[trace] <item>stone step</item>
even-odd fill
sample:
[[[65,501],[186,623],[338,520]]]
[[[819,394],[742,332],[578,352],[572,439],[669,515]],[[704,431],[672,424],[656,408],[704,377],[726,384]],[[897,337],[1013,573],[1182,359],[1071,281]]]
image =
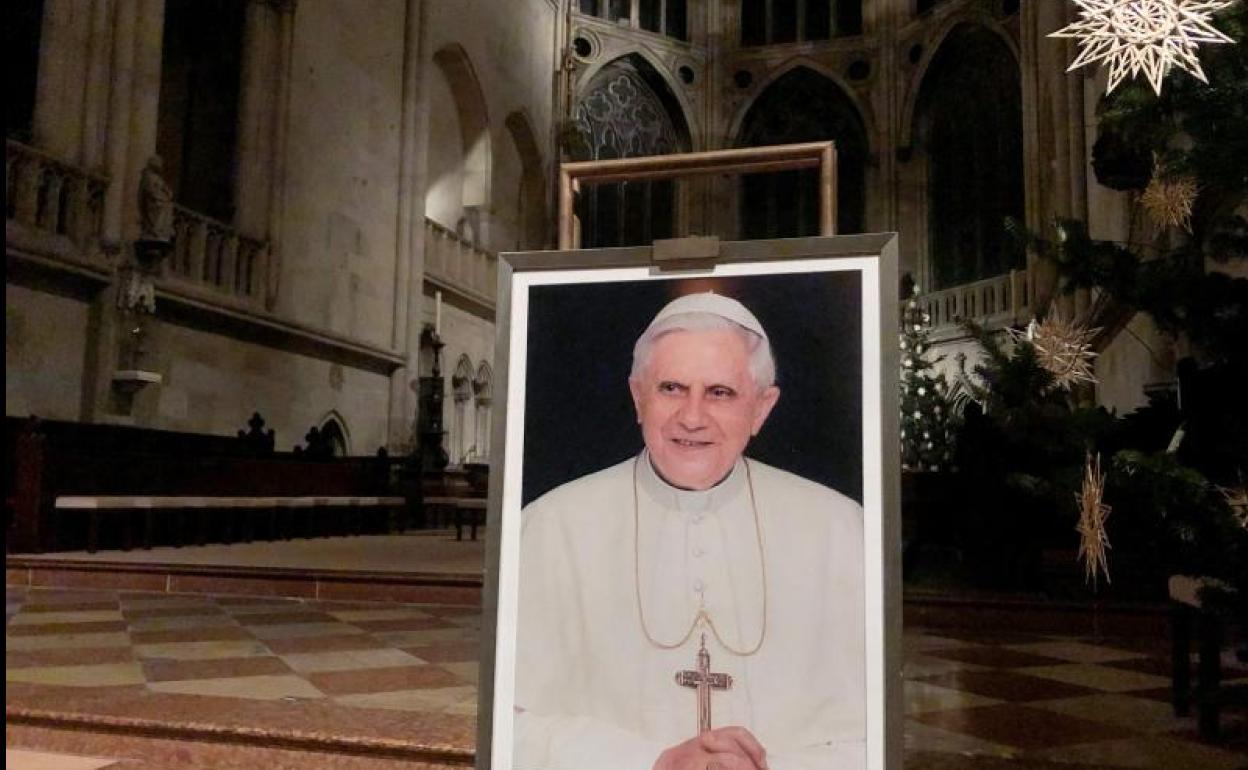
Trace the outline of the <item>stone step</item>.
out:
[[[138,725],[97,724],[90,726],[46,720],[38,724],[8,716],[6,727],[6,744],[8,748],[115,759],[103,770],[235,770],[262,768],[266,770],[306,770],[311,767],[338,770],[461,770],[472,767],[473,757],[470,753],[452,756],[418,747],[369,745],[344,739],[337,742],[294,741],[282,736],[231,735],[223,732],[175,733]]]

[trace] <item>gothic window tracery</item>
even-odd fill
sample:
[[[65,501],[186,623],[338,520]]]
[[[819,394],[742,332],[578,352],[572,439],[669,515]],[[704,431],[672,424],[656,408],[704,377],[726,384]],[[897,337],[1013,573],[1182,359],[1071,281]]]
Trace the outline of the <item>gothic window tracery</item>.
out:
[[[837,233],[863,232],[865,216],[865,162],[868,149],[865,130],[855,107],[835,83],[807,68],[798,67],[781,76],[759,96],[744,120],[739,145],[748,147],[834,139],[837,151]],[[819,231],[819,201],[818,170],[803,170],[744,175],[741,179],[740,219],[743,237],[751,239],[816,235]]]
[[[843,36],[862,34],[862,0],[741,0],[740,10],[741,46],[749,46],[825,40]]]
[[[600,160],[681,152],[688,148],[687,134],[677,108],[669,105],[675,99],[664,99],[661,92],[665,89],[657,75],[643,61],[635,57],[627,57],[605,66],[591,81],[573,110],[573,122],[578,138],[578,146],[573,154],[577,160]],[[675,186],[671,181],[630,182],[589,186],[578,198],[578,213],[582,229],[582,247],[635,245],[670,236],[674,227]]]
[[[682,40],[688,40],[687,0],[578,0],[576,7],[583,14],[600,18],[616,23]]]

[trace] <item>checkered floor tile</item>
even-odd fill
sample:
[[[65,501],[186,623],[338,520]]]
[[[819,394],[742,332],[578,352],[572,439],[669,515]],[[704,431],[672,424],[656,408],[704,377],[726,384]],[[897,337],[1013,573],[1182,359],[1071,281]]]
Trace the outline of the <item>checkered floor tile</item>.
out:
[[[351,713],[441,714],[470,719],[475,713],[480,610],[470,607],[333,603],[275,599],[9,588],[7,599],[6,681],[26,694],[72,686],[96,694],[141,692],[214,698],[218,703],[317,703],[350,721]],[[1169,702],[1169,665],[1164,644],[1140,645],[1139,640],[915,628],[904,634],[906,693],[906,767],[910,770],[946,768],[1248,768],[1248,720],[1243,712],[1223,713],[1225,740],[1212,744],[1199,740],[1193,718],[1175,718]],[[1224,676],[1228,682],[1248,682],[1248,670],[1228,658]]]
[[[341,704],[442,713],[474,714],[479,615],[475,609],[439,606],[314,603],[280,599],[111,593],[9,590],[6,629],[6,682],[87,687],[143,686],[147,691],[264,700],[324,699]]]

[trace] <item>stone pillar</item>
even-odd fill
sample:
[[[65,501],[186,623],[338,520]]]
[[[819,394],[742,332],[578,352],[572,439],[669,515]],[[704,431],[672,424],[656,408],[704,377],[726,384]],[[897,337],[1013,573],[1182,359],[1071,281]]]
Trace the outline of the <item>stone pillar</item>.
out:
[[[109,183],[105,198],[102,233],[105,240],[119,241],[122,236],[122,224],[125,201],[127,155],[129,148],[129,129],[134,73],[135,35],[139,0],[118,0],[113,27],[113,42],[111,76],[112,87],[109,94],[108,115],[108,132],[105,150]]]
[[[86,71],[83,83],[82,133],[79,159],[82,166],[89,170],[99,169],[107,163],[107,128],[111,83],[110,59],[113,43],[113,19],[114,3],[110,0],[101,0],[90,5],[92,13],[87,51]]]
[[[40,148],[58,157],[77,162],[81,143],[83,86],[88,41],[93,13],[92,5],[73,0],[45,0],[40,46],[33,127],[33,142]]]
[[[245,13],[237,134],[237,156],[234,189],[236,208],[234,225],[245,235],[265,240],[268,232],[270,178],[273,163],[272,148],[273,133],[272,124],[278,113],[272,98],[279,87],[280,73],[275,61],[279,42],[279,24],[276,11],[267,0],[249,0]]]
[[[263,264],[264,285],[263,294],[266,309],[273,310],[277,301],[281,271],[285,201],[286,153],[289,115],[291,70],[293,51],[295,0],[273,0],[278,11],[276,65],[279,71],[276,91],[273,95],[271,129],[272,133],[266,233],[269,252]]]
[[[139,183],[143,168],[155,151],[161,70],[165,0],[116,0],[111,27],[111,66],[108,73],[107,132],[101,159],[110,178],[105,197],[102,237],[109,260],[120,264],[131,258],[127,244],[139,236]],[[114,374],[121,362],[121,344],[127,331],[119,307],[121,291],[116,283],[97,298],[93,309],[88,358],[92,361],[91,381],[84,386],[84,419],[91,421],[129,421],[134,418],[129,406],[120,417],[113,387]],[[92,51],[90,73],[98,75],[109,48],[100,37]],[[152,404],[147,402],[142,411],[150,411]],[[92,146],[88,136],[83,147]]]
[[[425,78],[432,75],[432,61],[429,55],[427,15],[424,0],[407,0],[402,102],[398,221],[398,236],[396,248],[394,314],[391,341],[393,348],[404,353],[407,365],[393,373],[390,385],[388,441],[393,448],[414,444],[419,395],[419,372],[423,303],[423,282],[425,269],[424,204],[427,181],[427,162],[429,127],[428,90],[425,86]]]
[[[897,34],[898,23],[897,14],[905,12],[896,2],[881,4],[864,4],[863,34],[875,34],[880,41],[876,63],[878,70],[871,92],[871,104],[876,107],[876,133],[872,140],[875,163],[869,166],[868,188],[866,194],[868,202],[878,200],[873,215],[869,206],[865,229],[869,232],[896,231],[900,230],[897,148],[907,143],[906,137],[900,137],[900,117],[907,89],[899,77]]]
[[[128,125],[129,145],[126,153],[122,221],[122,236],[128,240],[136,238],[139,232],[138,195],[140,176],[150,157],[155,154],[161,78],[164,14],[164,0],[135,0],[137,7],[134,31],[134,51],[129,119]]]
[[[1065,73],[1065,45],[1045,36],[1065,24],[1065,9],[1059,4],[1023,3],[1020,8],[1022,58],[1021,62],[1024,145],[1024,167],[1026,206],[1026,224],[1032,231],[1042,231],[1054,215],[1067,215],[1069,211],[1069,128],[1064,122],[1067,110]],[[1051,264],[1029,253],[1028,269],[1033,279],[1033,310],[1039,312],[1046,308],[1056,287],[1056,268]]]

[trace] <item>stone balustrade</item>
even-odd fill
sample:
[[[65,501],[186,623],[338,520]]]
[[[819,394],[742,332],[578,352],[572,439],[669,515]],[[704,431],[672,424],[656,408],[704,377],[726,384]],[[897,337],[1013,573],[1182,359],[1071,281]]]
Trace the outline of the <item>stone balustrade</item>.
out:
[[[101,236],[104,194],[107,186],[107,178],[61,160],[39,150],[10,139],[6,141],[6,218],[38,232],[66,238],[83,254],[92,253]]]
[[[431,282],[441,285],[493,310],[496,298],[497,266],[497,255],[469,242],[450,229],[431,220],[425,219],[425,275]]]
[[[242,235],[233,227],[179,205],[174,206],[174,238],[169,260],[169,269],[175,275],[191,282],[212,287],[229,295],[250,300],[259,300],[262,296],[263,281],[268,253],[267,246],[263,241]]]
[[[1033,288],[1030,274],[1025,270],[1011,270],[1009,273],[921,295],[919,301],[922,308],[928,315],[933,329],[955,327],[969,320],[985,326],[1003,326],[1027,321],[1032,315]]]

